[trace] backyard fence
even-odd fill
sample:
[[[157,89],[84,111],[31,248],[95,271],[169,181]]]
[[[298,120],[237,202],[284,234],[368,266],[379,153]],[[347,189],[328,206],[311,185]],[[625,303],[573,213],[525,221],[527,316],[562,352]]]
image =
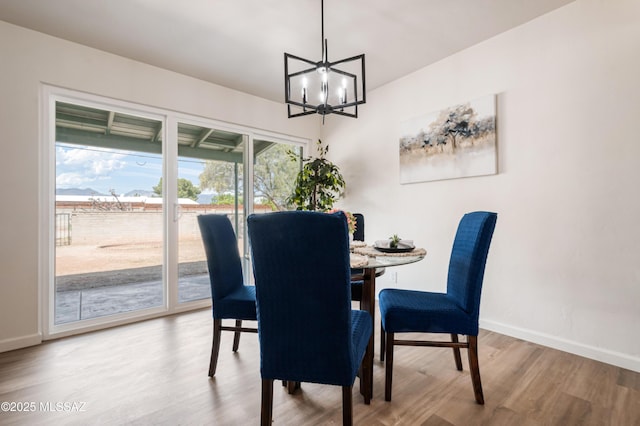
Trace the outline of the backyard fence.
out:
[[[71,225],[70,221],[71,213],[56,213],[55,219],[56,223],[55,230],[55,240],[56,246],[62,246],[71,244]]]

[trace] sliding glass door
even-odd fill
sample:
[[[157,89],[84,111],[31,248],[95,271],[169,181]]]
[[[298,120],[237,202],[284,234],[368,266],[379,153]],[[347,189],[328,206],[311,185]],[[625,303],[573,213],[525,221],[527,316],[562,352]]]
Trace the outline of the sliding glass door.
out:
[[[49,205],[43,227],[49,230],[43,241],[42,270],[47,272],[45,279],[45,336],[62,335],[207,306],[211,296],[205,253],[197,222],[198,214],[226,214],[235,229],[246,280],[251,281],[251,267],[245,225],[247,215],[253,212],[263,213],[290,208],[287,201],[300,165],[300,157],[307,140],[263,132],[177,113],[51,88],[46,91],[48,102],[43,115],[47,129],[43,188],[49,188],[42,205]]]
[[[290,209],[288,198],[292,192],[295,178],[300,168],[303,145],[272,137],[240,133],[190,124],[180,123],[178,127],[179,156],[179,169],[178,194],[180,198],[179,240],[179,302],[183,303],[210,297],[209,284],[204,251],[197,226],[197,214],[224,214],[230,219],[238,240],[238,248],[243,260],[245,281],[252,282],[249,248],[245,226],[248,213],[265,213]],[[189,195],[181,192],[181,188],[192,188],[188,180],[199,183],[197,198],[198,204],[193,205],[183,198]],[[244,165],[249,154],[253,160],[249,161],[253,173],[249,176]],[[251,196],[245,197],[248,180],[252,182]],[[250,139],[252,150],[248,151]]]
[[[178,122],[178,195],[179,211],[178,248],[179,258],[178,302],[183,303],[210,298],[211,294],[205,254],[196,217],[201,214],[217,214],[226,215],[230,220],[236,232],[241,254],[244,245],[243,230],[244,217],[243,190],[243,159],[248,135],[214,127],[209,124]]]
[[[158,186],[162,176],[162,121],[104,109],[56,101],[55,166],[55,262],[54,323],[57,325],[161,306],[165,304],[163,286],[163,201]]]

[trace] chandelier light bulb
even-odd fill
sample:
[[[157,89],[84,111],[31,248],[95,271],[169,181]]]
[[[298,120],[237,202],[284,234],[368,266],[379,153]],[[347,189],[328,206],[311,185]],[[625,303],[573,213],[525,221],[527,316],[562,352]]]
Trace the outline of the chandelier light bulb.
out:
[[[327,90],[324,88],[320,91],[319,96],[320,103],[324,104],[327,100],[328,94]]]
[[[305,76],[302,80],[302,90],[301,92],[303,103],[306,103],[307,101],[307,79]]]

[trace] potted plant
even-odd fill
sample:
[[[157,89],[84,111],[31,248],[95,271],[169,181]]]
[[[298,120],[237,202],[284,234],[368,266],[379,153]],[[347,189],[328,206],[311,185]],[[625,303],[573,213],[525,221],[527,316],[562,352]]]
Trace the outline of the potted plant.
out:
[[[345,182],[337,166],[325,158],[329,148],[328,146],[322,147],[322,142],[318,139],[317,146],[318,155],[316,158],[310,157],[301,159],[303,166],[296,178],[294,192],[287,200],[295,206],[297,210],[328,211],[332,208],[335,201],[341,196],[345,186]],[[298,155],[292,152],[288,152],[293,161],[298,161]]]

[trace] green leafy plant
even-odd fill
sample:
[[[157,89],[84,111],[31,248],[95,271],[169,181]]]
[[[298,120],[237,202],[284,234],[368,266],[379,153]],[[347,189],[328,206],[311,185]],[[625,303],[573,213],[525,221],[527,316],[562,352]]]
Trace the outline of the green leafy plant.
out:
[[[390,244],[389,242],[390,248],[397,248],[399,243],[401,239],[397,234],[395,234],[391,237],[390,238]]]
[[[178,189],[178,198],[187,198],[196,201],[201,192],[202,191],[189,180],[184,178],[179,178],[177,183]],[[160,178],[158,185],[152,187],[155,194],[162,197],[162,178]]]
[[[212,198],[211,203],[213,205],[234,205],[236,201],[236,198],[234,194],[220,194]],[[238,204],[241,205],[243,204],[243,198],[241,195],[238,199]]]
[[[303,164],[302,168],[296,177],[294,191],[287,200],[299,210],[327,211],[331,209],[335,201],[341,196],[345,186],[345,182],[337,166],[324,157],[328,151],[328,146],[322,148],[322,142],[318,140],[317,145],[318,157],[299,158],[298,154],[290,151],[289,155],[292,160],[297,162],[300,158]]]

